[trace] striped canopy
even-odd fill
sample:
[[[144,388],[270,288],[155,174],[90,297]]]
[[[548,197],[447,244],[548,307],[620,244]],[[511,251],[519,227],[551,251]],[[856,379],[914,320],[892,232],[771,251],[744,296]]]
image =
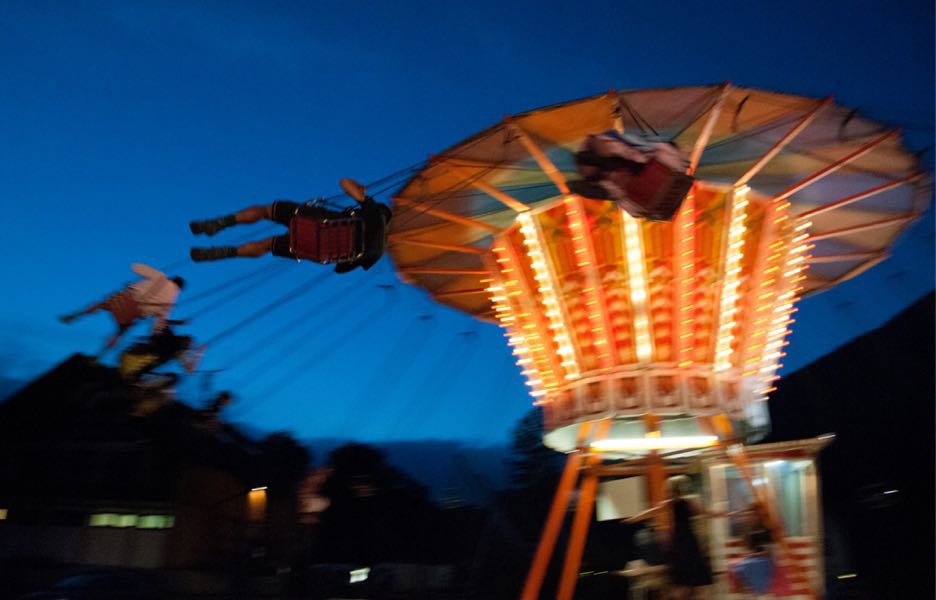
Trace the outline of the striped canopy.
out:
[[[696,179],[724,186],[747,184],[757,196],[791,201],[791,216],[808,225],[811,248],[804,294],[820,291],[858,274],[885,258],[896,237],[924,210],[929,199],[929,184],[914,155],[901,146],[899,132],[826,100],[724,85],[610,92],[514,115],[430,158],[429,163],[394,194],[389,251],[402,279],[426,289],[436,300],[483,319],[494,318],[489,294],[490,264],[486,258],[496,235],[513,225],[519,213],[553,204],[563,196],[565,182],[578,179],[573,156],[587,135],[615,129],[656,135],[673,141],[691,161]]]

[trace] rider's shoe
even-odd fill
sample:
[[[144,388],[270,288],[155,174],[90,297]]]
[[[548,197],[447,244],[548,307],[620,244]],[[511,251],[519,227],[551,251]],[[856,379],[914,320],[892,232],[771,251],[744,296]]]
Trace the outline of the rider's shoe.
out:
[[[223,229],[236,224],[235,215],[228,215],[218,218],[200,221],[192,221],[189,225],[190,229],[193,234],[203,234],[208,236],[212,236]]]
[[[231,246],[226,247],[191,248],[190,253],[191,259],[196,262],[201,262],[219,260],[237,257],[237,247]]]

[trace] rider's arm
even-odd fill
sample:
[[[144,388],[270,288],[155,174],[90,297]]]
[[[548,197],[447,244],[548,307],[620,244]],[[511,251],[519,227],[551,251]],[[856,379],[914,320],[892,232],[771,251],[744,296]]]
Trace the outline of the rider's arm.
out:
[[[665,508],[669,505],[670,501],[668,500],[664,500],[656,505],[623,520],[626,522],[632,524],[640,522],[654,517]]]
[[[147,265],[140,263],[133,263],[130,268],[137,274],[147,279],[157,279],[161,277],[165,277],[164,273]]]

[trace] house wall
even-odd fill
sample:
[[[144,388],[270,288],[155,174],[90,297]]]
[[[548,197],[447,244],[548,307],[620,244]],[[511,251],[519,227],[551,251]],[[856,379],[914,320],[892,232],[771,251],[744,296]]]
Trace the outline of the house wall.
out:
[[[214,566],[230,561],[243,546],[246,529],[246,505],[247,491],[244,484],[226,472],[214,468],[197,467],[184,470],[179,479],[173,507],[175,524],[171,531],[168,548],[167,566],[180,568],[191,567]]]
[[[140,568],[156,568],[164,566],[169,530],[143,530],[131,528],[114,528],[66,526],[40,526],[12,523],[5,523],[0,528],[0,558],[26,557],[67,564],[84,565],[99,565]]]

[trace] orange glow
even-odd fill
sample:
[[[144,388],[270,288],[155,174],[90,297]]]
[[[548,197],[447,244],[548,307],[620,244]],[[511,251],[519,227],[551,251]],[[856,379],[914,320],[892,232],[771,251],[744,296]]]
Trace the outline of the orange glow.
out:
[[[739,278],[741,271],[740,265],[743,258],[744,235],[746,231],[745,222],[749,188],[741,185],[731,195],[731,204],[728,229],[727,250],[724,263],[725,271],[722,285],[719,314],[719,322],[714,363],[714,371],[722,371],[731,368],[730,356],[734,351],[731,343],[734,339],[732,332],[736,324],[737,302],[739,296],[737,292],[741,284]]]
[[[247,504],[248,520],[252,522],[261,522],[265,520],[267,497],[267,487],[261,487],[250,490],[247,495]]]
[[[735,190],[697,184],[672,222],[644,222],[606,203],[568,195],[554,205],[517,214],[515,224],[499,235],[489,258],[495,281],[488,288],[494,315],[501,323],[535,402],[544,406],[551,428],[602,410],[612,414],[618,402],[639,414],[657,412],[655,394],[668,389],[667,414],[693,413],[692,406],[731,401],[743,405],[763,399],[776,376],[801,284],[808,250],[802,228],[789,217],[785,202],[773,203],[744,187]],[[713,396],[713,390],[732,390]]]

